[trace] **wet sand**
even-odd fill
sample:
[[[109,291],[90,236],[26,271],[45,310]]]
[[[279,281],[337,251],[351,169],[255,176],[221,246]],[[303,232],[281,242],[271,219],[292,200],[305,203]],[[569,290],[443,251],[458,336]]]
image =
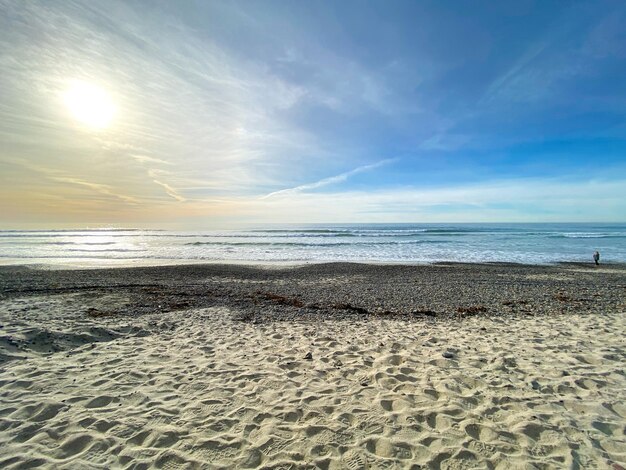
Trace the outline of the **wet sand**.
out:
[[[336,263],[284,268],[208,265],[98,270],[43,271],[19,267],[0,267],[0,435],[2,468],[239,468],[616,468],[626,465],[626,397],[625,358],[626,266],[620,265],[593,266],[572,264],[556,266],[482,265],[385,266]]]

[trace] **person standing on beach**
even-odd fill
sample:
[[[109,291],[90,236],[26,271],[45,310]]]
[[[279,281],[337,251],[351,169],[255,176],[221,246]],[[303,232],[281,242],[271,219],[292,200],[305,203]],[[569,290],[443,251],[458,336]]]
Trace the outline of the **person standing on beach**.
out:
[[[595,251],[593,255],[593,258],[596,265],[599,265],[600,254],[599,251]]]

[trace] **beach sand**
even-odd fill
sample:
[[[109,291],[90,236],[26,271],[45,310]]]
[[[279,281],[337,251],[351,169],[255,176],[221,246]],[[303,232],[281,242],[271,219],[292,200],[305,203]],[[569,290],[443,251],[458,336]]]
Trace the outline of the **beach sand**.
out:
[[[626,267],[482,265],[389,266],[332,264],[270,270],[237,266],[206,266],[80,271],[46,271],[17,267],[0,268],[0,468],[333,468],[342,469],[381,468],[620,468],[626,465],[626,320]]]

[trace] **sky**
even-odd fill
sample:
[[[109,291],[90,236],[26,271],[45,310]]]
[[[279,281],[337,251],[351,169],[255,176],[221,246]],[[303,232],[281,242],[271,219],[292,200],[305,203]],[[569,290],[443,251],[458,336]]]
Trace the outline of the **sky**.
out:
[[[310,1],[42,1],[0,0],[0,229],[87,227],[107,226],[194,229],[264,223],[455,222],[626,222],[626,5],[623,1]]]

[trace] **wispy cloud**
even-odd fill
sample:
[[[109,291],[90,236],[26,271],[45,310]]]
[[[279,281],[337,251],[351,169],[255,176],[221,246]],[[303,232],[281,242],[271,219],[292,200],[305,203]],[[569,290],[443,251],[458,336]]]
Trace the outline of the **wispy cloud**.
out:
[[[104,195],[116,198],[127,203],[138,204],[142,201],[136,198],[122,194],[116,193],[112,187],[108,185],[86,181],[77,178],[56,176],[48,175],[48,178],[54,181],[86,187]]]
[[[402,188],[368,191],[355,191],[312,193],[301,192],[291,193],[290,197],[241,202],[242,210],[251,220],[278,222],[389,222],[512,221],[601,221],[614,220],[616,214],[626,213],[626,203],[620,195],[626,184],[625,179],[572,180],[565,178],[526,178],[489,181],[477,184],[451,186],[425,189],[415,188]],[[269,219],[264,214],[272,214]]]
[[[63,170],[49,168],[20,159],[5,159],[3,162],[21,167],[31,172],[39,174],[48,180],[60,183],[75,185],[91,189],[95,192],[131,204],[139,204],[143,201],[135,197],[118,192],[113,186],[101,183],[97,183],[80,178],[68,175]]]
[[[162,176],[170,174],[170,171],[151,169],[147,171],[149,176],[152,180],[152,182],[162,187],[165,191],[167,195],[180,202],[186,201],[187,199],[171,186],[164,182],[160,180]]]
[[[355,175],[361,173],[375,169],[395,161],[398,159],[386,159],[375,163],[358,167],[352,170],[311,183],[305,184],[295,187],[281,190],[270,193],[262,197],[261,199],[266,199],[272,197],[302,192],[342,182]]]
[[[182,202],[186,201],[186,198],[181,195],[174,189],[169,185],[165,183],[155,179],[154,178],[153,182],[163,187],[168,195],[180,202]]]
[[[173,165],[173,163],[160,159],[152,157],[147,156],[145,155],[129,154],[129,156],[138,162],[143,163],[152,163],[168,165]]]
[[[514,87],[517,89],[518,96],[514,97],[518,99],[525,99],[531,90],[525,89],[521,96],[520,83],[523,81],[527,82],[530,75],[534,75],[538,79],[536,71],[527,72],[532,66],[533,62],[545,51],[548,44],[544,41],[533,45],[508,69],[504,73],[493,80],[478,103],[478,107],[489,103]],[[540,93],[543,87],[538,87],[538,89],[531,91],[534,93]],[[545,78],[545,74],[541,72],[541,76]]]

